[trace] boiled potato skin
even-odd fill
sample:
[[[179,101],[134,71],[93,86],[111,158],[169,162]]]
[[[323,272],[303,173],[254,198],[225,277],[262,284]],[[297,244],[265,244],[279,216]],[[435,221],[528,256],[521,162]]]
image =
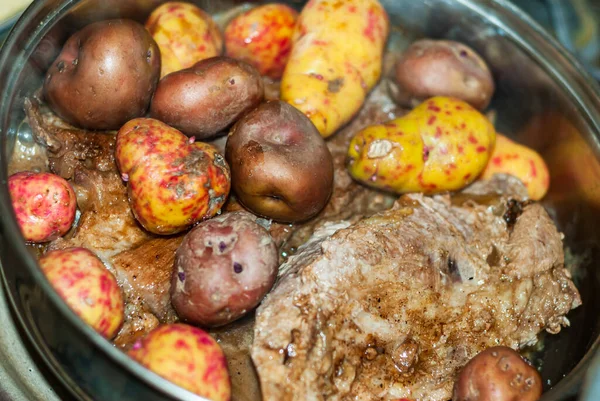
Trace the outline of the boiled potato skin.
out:
[[[101,130],[117,129],[127,121],[145,114],[159,79],[160,69],[160,57],[157,45],[142,25],[130,20],[108,20],[90,24],[70,37],[65,44],[60,54],[48,70],[43,89],[45,98],[54,112],[69,123],[82,128]]]
[[[225,160],[212,145],[200,142],[194,142],[175,129],[157,120],[145,118],[131,120],[118,131],[115,154],[118,166],[123,178],[128,184],[129,201],[134,215],[145,229],[155,234],[168,235],[181,232],[200,220],[211,217],[219,212],[227,197],[230,187],[230,172]]]
[[[466,103],[458,99],[445,97],[434,97],[423,103],[406,115],[381,125],[371,126],[357,133],[350,143],[348,168],[351,175],[357,180],[367,185],[398,193],[419,192],[430,194],[461,189],[476,179],[486,166],[493,149],[495,138],[495,129],[486,117]]]
[[[465,101],[480,110],[485,109],[489,103],[494,91],[494,82],[490,70],[482,58],[471,48],[461,43],[447,40],[437,40],[423,39],[415,42],[401,55],[395,66],[393,82],[398,86],[393,88],[393,96],[398,103],[403,106],[412,107],[433,96],[443,96],[454,97]]]
[[[298,13],[285,4],[273,3],[256,7],[234,18],[227,26],[224,33],[226,52],[227,56],[244,61],[256,68],[260,74],[278,80],[282,75],[292,47],[292,36]]]
[[[172,303],[180,318],[191,323],[206,326],[221,326],[239,318],[255,308],[276,281],[278,262],[278,252],[274,242],[266,230],[255,222],[255,216],[247,212],[240,211],[228,213],[200,223],[187,234],[177,251],[172,279],[171,292]]]
[[[163,78],[159,83],[150,108],[151,117],[159,120],[178,129],[187,135],[202,139],[213,137],[233,123],[244,113],[258,105],[263,98],[264,92],[263,82],[256,69],[245,63],[225,57],[216,57],[200,61],[188,69],[173,73]]]
[[[530,200],[539,200],[543,198],[547,192],[549,187],[550,179],[548,168],[542,157],[532,149],[514,142],[502,135],[497,134],[494,150],[487,165],[480,178],[483,179],[490,179],[494,174],[501,173],[513,175],[521,180],[527,188]]]
[[[26,241],[37,242],[48,242],[66,234],[71,227],[75,219],[77,205],[75,193],[70,184],[61,177],[48,173],[20,172],[10,176],[8,181],[9,191],[12,201],[12,205],[21,231]]]
[[[542,396],[542,380],[536,369],[530,365],[513,349],[503,346],[498,346],[484,350],[468,362],[461,372],[454,386],[452,401],[536,401]]]
[[[222,35],[211,16],[193,4],[182,2],[166,2],[153,11],[144,25],[152,36],[160,49],[162,65],[161,78],[172,72],[188,68],[197,62],[201,60],[221,55],[223,48],[223,40]]]
[[[45,254],[40,258],[39,263],[41,269],[57,292],[74,311],[78,315],[101,335],[108,339],[115,337],[122,325],[124,318],[124,303],[120,289],[115,278],[112,273],[108,271],[97,256],[87,249],[83,248],[69,248],[60,250],[54,250]]]
[[[209,334],[198,328],[179,323],[159,326],[133,345],[128,354],[139,363],[157,374],[187,390],[214,401],[229,401],[231,394],[231,384],[225,356],[219,345]]]
[[[269,101],[262,104],[239,120],[230,132],[226,146],[226,158],[231,166],[232,176],[232,186],[240,202],[256,214],[279,221],[294,222],[306,220],[314,216],[325,207],[330,197],[333,186],[333,160],[325,142],[309,119],[292,106],[282,101]]]
[[[294,36],[294,42],[291,54],[283,75],[281,85],[281,99],[296,107],[311,119],[323,137],[330,136],[355,115],[363,104],[367,94],[379,79],[381,74],[383,52],[389,29],[389,21],[385,10],[377,0],[345,0],[333,2],[326,0],[311,0],[306,4],[299,17]]]

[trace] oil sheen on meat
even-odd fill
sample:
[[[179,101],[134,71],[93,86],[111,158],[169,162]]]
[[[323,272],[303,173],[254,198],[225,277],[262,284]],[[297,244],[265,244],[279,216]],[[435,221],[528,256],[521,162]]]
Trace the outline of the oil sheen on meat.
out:
[[[582,301],[564,265],[562,237],[541,204],[521,202],[525,189],[517,180],[497,175],[491,182],[477,184],[453,199],[448,196],[425,197],[419,194],[405,195],[398,200],[393,208],[351,225],[342,223],[325,227],[282,266],[283,275],[257,311],[252,356],[258,372],[264,400],[386,400],[401,399],[441,401],[450,399],[454,380],[459,370],[468,360],[487,347],[504,344],[516,349],[536,343],[539,331],[556,333],[569,324],[565,315]]]

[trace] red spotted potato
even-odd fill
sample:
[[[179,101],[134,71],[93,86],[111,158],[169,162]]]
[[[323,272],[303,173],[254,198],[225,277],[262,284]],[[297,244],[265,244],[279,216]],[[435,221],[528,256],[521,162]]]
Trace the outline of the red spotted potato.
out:
[[[230,57],[241,60],[254,66],[262,74],[277,80],[281,77],[290,53],[292,45],[292,35],[298,14],[295,10],[284,4],[274,3],[260,6],[249,10],[234,18],[227,26],[224,32],[226,54]]]
[[[40,268],[59,295],[81,318],[105,338],[112,339],[121,327],[124,319],[124,303],[120,289],[114,276],[102,263],[96,255],[87,249],[83,248],[68,248],[66,249],[49,251],[39,259]]]
[[[348,168],[351,175],[357,180],[367,185],[398,193],[419,192],[430,194],[461,189],[479,176],[486,166],[492,152],[495,140],[495,129],[485,116],[465,102],[454,98],[444,97],[434,97],[423,103],[404,116],[381,125],[370,126],[357,133],[350,143],[348,154],[349,159]]]
[[[168,235],[182,231],[200,220],[211,217],[218,212],[225,201],[230,189],[230,172],[223,156],[211,145],[189,139],[181,132],[157,120],[145,118],[131,120],[120,129],[117,135],[115,155],[123,179],[127,181],[130,206],[136,218],[145,229],[156,234]]]
[[[468,362],[462,370],[457,379],[454,386],[452,401],[537,401],[542,395],[542,380],[537,370],[523,359],[518,353],[509,347],[497,346],[482,351]]]
[[[444,96],[455,97],[465,101],[480,110],[485,109],[489,103],[494,91],[494,82],[490,70],[482,58],[471,48],[461,43],[447,40],[436,40],[424,39],[413,42],[401,56],[395,64],[392,94],[396,101],[402,106],[413,107],[432,96]]]
[[[380,78],[382,66],[382,56],[389,30],[389,21],[385,10],[377,0],[310,0],[299,15],[293,39],[292,51],[282,77],[281,88],[281,99],[288,102],[308,116],[324,138],[330,136],[353,117],[361,107],[369,91]]]
[[[76,213],[76,198],[74,190],[66,180],[56,175],[49,173],[21,172],[9,176],[8,183],[13,208],[22,233],[26,241],[35,242],[47,242],[55,239],[67,233],[73,224]]]
[[[255,216],[247,212],[238,211],[224,214],[201,223],[192,229],[185,237],[176,253],[171,289],[171,301],[179,317],[189,322],[205,326],[220,326],[239,318],[256,307],[275,282],[278,270],[278,253],[276,245],[266,229],[255,222]]]
[[[145,24],[146,28],[157,43],[160,50],[162,64],[161,77],[173,72],[187,68],[201,60],[220,55],[223,49],[223,40],[222,35],[211,16],[193,4],[182,2],[166,2],[152,12]]]
[[[533,200],[541,200],[549,189],[550,178],[548,168],[542,157],[532,149],[514,142],[503,135],[497,134],[495,147],[488,163],[480,178],[483,179],[490,179],[495,173],[503,173],[512,175],[520,179],[527,188],[529,197]]]
[[[207,333],[200,329],[187,325],[178,323],[157,327],[144,338],[134,343],[128,355],[153,372],[194,393],[214,401],[226,401],[230,400],[231,390],[230,379],[224,354],[217,342]]]

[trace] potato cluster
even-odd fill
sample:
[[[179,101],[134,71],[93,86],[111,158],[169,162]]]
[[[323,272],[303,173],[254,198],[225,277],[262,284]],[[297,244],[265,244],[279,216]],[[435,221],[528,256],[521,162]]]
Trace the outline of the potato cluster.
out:
[[[326,141],[355,116],[382,75],[384,51],[390,29],[388,15],[378,0],[309,0],[300,13],[286,5],[275,3],[256,6],[231,17],[222,32],[210,14],[188,2],[167,2],[154,9],[144,24],[125,19],[94,22],[71,36],[47,73],[41,94],[55,114],[78,129],[117,131],[114,160],[127,191],[132,213],[146,232],[166,236],[187,232],[176,253],[171,278],[170,298],[180,320],[206,328],[225,325],[252,311],[276,283],[279,253],[272,237],[257,221],[302,222],[315,218],[330,201],[335,177],[333,159]],[[549,171],[539,154],[496,133],[493,125],[483,113],[494,97],[493,75],[477,51],[455,41],[422,39],[412,44],[396,61],[385,83],[392,98],[402,107],[415,108],[403,117],[359,130],[351,140],[347,154],[348,173],[359,183],[399,194],[407,192],[437,193],[460,190],[474,181],[500,173],[514,174],[526,184],[531,199],[542,199],[549,187]],[[228,400],[232,393],[224,354],[214,338],[197,327],[176,323],[158,327],[134,345],[128,354],[147,368],[194,393],[216,400]],[[49,282],[74,312],[106,339],[115,337],[123,324],[125,307],[118,281],[95,254],[83,247],[49,250],[38,261]],[[25,241],[46,244],[77,229],[76,195],[70,183],[57,175],[43,172],[20,172],[8,179],[15,215]],[[470,361],[456,381],[455,400],[508,400],[517,389],[527,400],[540,396],[539,376],[513,350],[500,348],[487,350]],[[222,213],[231,191],[246,211]],[[265,100],[265,82],[274,82],[280,90],[279,99]],[[227,135],[224,154],[204,141]],[[508,366],[500,373],[494,364],[499,361]],[[516,376],[527,379],[512,386]]]

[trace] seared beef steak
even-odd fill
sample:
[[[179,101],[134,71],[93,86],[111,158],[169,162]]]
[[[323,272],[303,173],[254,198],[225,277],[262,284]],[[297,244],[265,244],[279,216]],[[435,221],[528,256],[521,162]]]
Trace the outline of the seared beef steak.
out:
[[[561,236],[540,204],[526,204],[511,228],[506,220],[508,198],[484,195],[485,185],[469,197],[464,197],[454,204],[448,196],[425,197],[417,194],[402,196],[393,208],[349,226],[329,226],[338,230],[333,236],[320,232],[283,266],[284,275],[257,311],[252,356],[259,375],[264,400],[372,400],[405,398],[421,400],[450,400],[453,382],[458,370],[472,357],[485,348],[501,344],[516,348],[536,342],[536,334],[545,329],[554,333],[569,322],[564,315],[582,302],[564,266]],[[515,187],[505,178],[497,178],[488,188]]]

